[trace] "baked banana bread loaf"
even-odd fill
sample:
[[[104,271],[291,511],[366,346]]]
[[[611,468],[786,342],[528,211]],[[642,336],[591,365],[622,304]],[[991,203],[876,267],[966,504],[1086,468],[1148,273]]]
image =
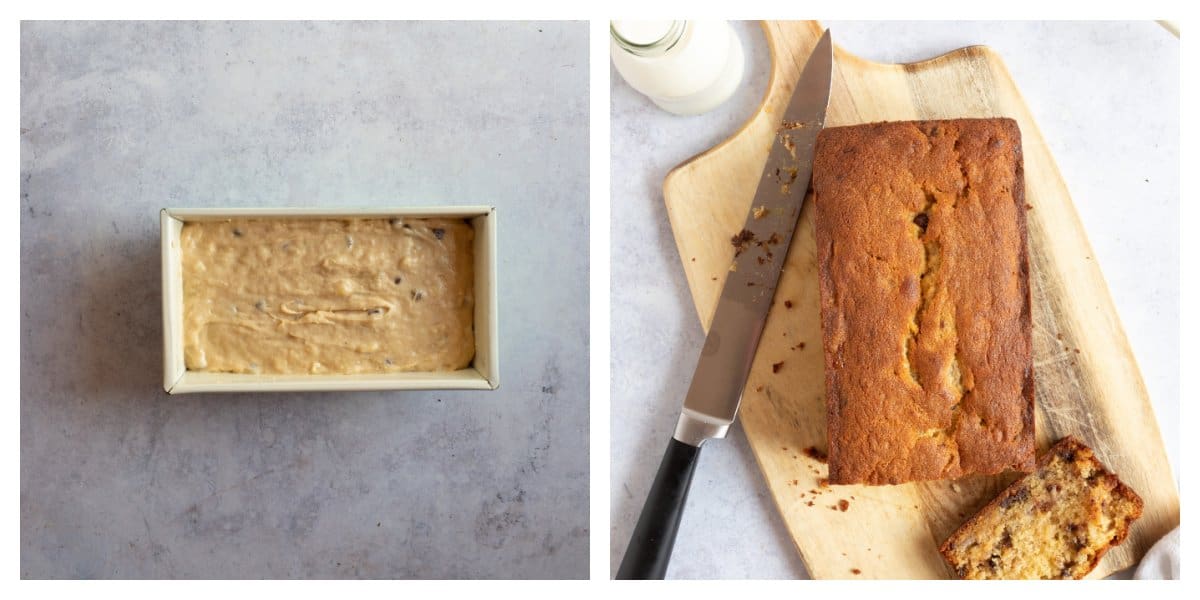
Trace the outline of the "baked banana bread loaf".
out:
[[[892,484],[1030,469],[1034,466],[1034,394],[1023,168],[1020,132],[1014,120],[997,118],[881,123],[824,129],[817,139],[814,163],[814,213],[824,346],[830,483]]]
[[[1126,537],[1130,526],[1142,514],[1143,500],[1096,459],[1091,449],[1069,435],[1053,446],[1039,460],[1036,470],[1016,481],[963,525],[942,544],[940,551],[959,577],[970,579],[1079,579],[1091,572],[1109,548],[1119,545]]]

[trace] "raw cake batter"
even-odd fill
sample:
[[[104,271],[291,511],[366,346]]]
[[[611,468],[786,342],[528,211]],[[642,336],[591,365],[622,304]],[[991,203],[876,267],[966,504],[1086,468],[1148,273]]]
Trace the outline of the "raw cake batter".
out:
[[[185,357],[188,370],[272,374],[325,373],[343,374],[410,371],[449,371],[469,366],[474,354],[473,315],[473,230],[467,221],[448,219],[373,219],[351,220],[307,219],[236,219],[223,221],[187,222],[182,227]]]

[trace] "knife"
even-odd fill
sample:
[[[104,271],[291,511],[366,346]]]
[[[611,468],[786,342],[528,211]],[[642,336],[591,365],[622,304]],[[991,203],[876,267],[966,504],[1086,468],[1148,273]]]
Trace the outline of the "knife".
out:
[[[735,256],[719,300],[674,433],[651,488],[616,576],[620,579],[662,579],[665,574],[702,444],[707,440],[724,438],[736,417],[738,407],[810,181],[815,140],[823,125],[830,92],[833,56],[830,34],[826,29],[806,63],[779,126],[743,230],[733,237]]]

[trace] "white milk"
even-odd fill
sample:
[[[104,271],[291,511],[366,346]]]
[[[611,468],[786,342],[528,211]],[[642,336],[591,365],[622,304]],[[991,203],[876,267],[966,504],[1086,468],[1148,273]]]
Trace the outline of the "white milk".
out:
[[[617,20],[610,23],[610,53],[616,69],[633,88],[646,95],[659,106],[670,112],[683,115],[699,114],[711,110],[729,98],[742,80],[744,69],[744,53],[739,39],[727,21],[639,21]]]

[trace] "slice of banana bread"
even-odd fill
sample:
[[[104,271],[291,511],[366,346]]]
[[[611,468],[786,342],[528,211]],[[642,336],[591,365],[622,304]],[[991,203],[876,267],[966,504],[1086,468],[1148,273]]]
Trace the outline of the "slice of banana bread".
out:
[[[1056,443],[1039,460],[1036,470],[1016,481],[963,525],[942,544],[939,551],[959,576],[966,579],[1081,579],[1093,569],[1108,549],[1120,544],[1127,536],[1130,525],[1142,515],[1143,500],[1096,459],[1092,450],[1074,437],[1068,436]]]

